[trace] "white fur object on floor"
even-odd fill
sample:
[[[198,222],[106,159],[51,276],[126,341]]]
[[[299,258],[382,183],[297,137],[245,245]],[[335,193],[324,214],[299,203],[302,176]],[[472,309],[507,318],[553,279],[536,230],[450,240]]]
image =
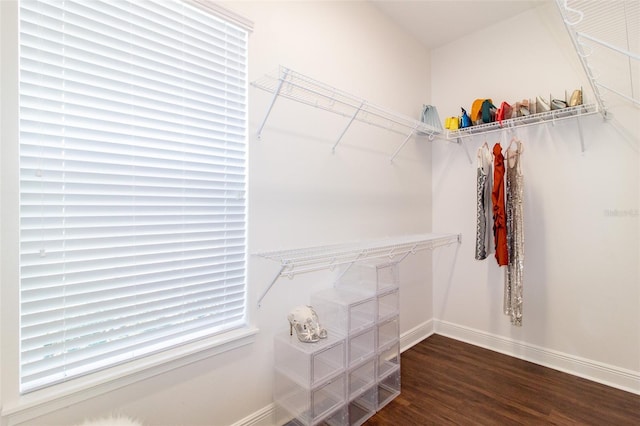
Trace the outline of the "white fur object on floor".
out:
[[[110,416],[105,418],[86,420],[82,423],[76,426],[144,426],[138,421],[125,416]]]

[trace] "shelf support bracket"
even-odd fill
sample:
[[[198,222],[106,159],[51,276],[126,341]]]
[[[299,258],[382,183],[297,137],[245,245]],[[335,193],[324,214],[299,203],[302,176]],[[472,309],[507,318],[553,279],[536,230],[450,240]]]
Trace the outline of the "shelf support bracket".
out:
[[[464,143],[462,139],[459,136],[458,138],[456,138],[457,143],[461,146],[465,153],[470,164],[473,164],[473,161],[467,147]]]
[[[281,276],[286,267],[290,266],[289,265],[288,263],[284,262],[276,275],[268,286],[259,297],[257,304],[258,307],[262,307],[261,306],[262,301],[267,294],[273,286],[275,283]]]
[[[264,127],[274,105],[276,100],[279,95],[285,80],[286,80],[289,72],[289,70],[285,68],[283,74],[279,79],[277,87],[273,94],[272,98],[265,115],[257,131],[257,135],[258,139],[261,139],[262,131]]]
[[[366,102],[362,101],[360,105],[356,110],[343,130],[335,143],[332,148],[332,153],[335,153],[335,150],[337,146],[342,139],[353,122],[364,106]]]
[[[355,259],[348,264],[340,273],[335,279],[334,281],[334,285],[339,282],[339,281],[356,262],[365,254],[365,250],[359,252]]]
[[[580,140],[581,148],[581,152],[584,153],[585,151],[585,147],[583,130],[581,121],[580,120],[580,116],[578,115],[577,114],[576,119],[577,124]]]
[[[595,86],[601,87],[616,94],[617,95],[622,97],[631,102],[636,106],[640,106],[640,100],[636,99],[618,91],[601,83],[597,82],[595,82]],[[606,110],[604,114],[603,114],[605,119],[609,117],[606,116]]]
[[[419,122],[417,122],[410,132],[406,137],[402,143],[395,151],[391,157],[390,161],[392,164],[395,158],[408,142],[411,137],[416,131],[419,125]]]

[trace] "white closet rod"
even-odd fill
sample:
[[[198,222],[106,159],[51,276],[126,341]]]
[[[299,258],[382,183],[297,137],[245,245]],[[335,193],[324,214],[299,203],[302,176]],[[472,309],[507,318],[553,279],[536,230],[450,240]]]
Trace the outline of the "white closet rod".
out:
[[[401,261],[409,255],[422,250],[432,249],[461,241],[461,234],[421,234],[381,240],[314,247],[280,251],[258,252],[253,255],[280,262],[280,269],[272,281],[258,299],[258,306],[260,306],[263,299],[280,277],[287,277],[292,278],[297,274],[335,268],[340,265],[351,264],[355,262],[370,259],[385,259],[389,261]]]

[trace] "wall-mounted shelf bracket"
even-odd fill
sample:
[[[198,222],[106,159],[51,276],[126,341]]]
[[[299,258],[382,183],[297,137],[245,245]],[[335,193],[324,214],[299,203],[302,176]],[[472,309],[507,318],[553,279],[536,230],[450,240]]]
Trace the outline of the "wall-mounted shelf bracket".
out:
[[[287,277],[292,278],[297,274],[328,269],[333,270],[336,266],[354,263],[358,261],[369,259],[379,259],[400,261],[405,259],[410,254],[414,254],[422,250],[426,250],[461,242],[461,234],[420,234],[387,239],[334,245],[290,250],[263,252],[258,252],[253,255],[280,262],[280,268],[275,277],[259,297],[257,306],[261,306],[262,301],[273,286],[280,277]]]
[[[393,161],[398,154],[404,147],[406,144],[414,134],[416,131],[418,127],[418,123],[416,123],[416,124],[411,131],[406,137],[402,143],[395,151],[390,158],[390,162],[393,163]],[[430,136],[430,140],[432,140],[434,136]]]
[[[335,143],[332,148],[332,152],[335,153],[335,149],[355,119],[362,109],[365,104],[364,100],[356,110],[346,126]]]
[[[579,117],[577,117],[576,120],[577,125],[580,139],[581,148],[581,152],[584,153],[585,151],[585,146],[583,130],[581,122]]]
[[[260,140],[261,138],[263,129],[272,110],[276,100],[280,93],[283,85],[288,75],[288,70],[285,69],[281,77],[279,77],[277,85],[274,91],[273,90],[273,95],[267,110],[263,119],[257,131],[257,135]]]
[[[456,143],[462,148],[465,153],[468,160],[470,164],[473,164],[473,159],[472,161],[471,155],[468,149],[468,148],[464,142],[461,137],[456,137]]]

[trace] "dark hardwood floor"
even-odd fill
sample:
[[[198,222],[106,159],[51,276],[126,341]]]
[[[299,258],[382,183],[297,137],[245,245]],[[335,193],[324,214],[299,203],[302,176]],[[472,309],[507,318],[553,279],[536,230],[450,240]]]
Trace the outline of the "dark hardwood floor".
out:
[[[574,376],[438,335],[433,335],[403,353],[401,360],[401,394],[373,417],[366,422],[365,426],[445,425],[449,424],[470,425],[617,425],[640,425],[640,396],[603,385]]]

